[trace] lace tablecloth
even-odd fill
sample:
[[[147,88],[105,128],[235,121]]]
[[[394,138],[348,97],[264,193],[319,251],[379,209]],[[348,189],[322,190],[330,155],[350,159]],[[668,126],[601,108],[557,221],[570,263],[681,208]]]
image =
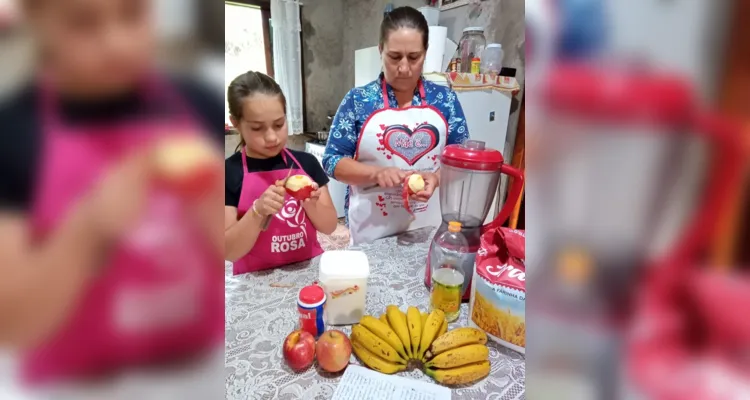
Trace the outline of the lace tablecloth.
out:
[[[310,261],[268,271],[233,276],[229,264],[226,271],[226,379],[227,399],[278,399],[282,400],[295,399],[314,400],[331,399],[342,374],[329,374],[314,367],[296,375],[286,366],[282,354],[282,344],[286,336],[297,327],[296,297],[300,288],[317,280],[318,258]],[[371,273],[368,283],[366,306],[368,314],[379,316],[390,303],[403,307],[413,304],[425,312],[429,305],[429,293],[423,282],[426,256],[431,235],[426,232],[416,243],[406,244],[394,237],[383,239],[361,248],[369,258]],[[487,378],[473,385],[453,389],[453,399],[473,399],[508,400],[525,399],[525,356],[489,341],[490,350],[491,372]],[[419,370],[404,371],[398,375],[429,382],[433,381]],[[460,317],[449,329],[467,325],[468,304],[462,304]],[[350,326],[335,327],[350,334]],[[352,355],[351,362],[357,364],[358,360]]]

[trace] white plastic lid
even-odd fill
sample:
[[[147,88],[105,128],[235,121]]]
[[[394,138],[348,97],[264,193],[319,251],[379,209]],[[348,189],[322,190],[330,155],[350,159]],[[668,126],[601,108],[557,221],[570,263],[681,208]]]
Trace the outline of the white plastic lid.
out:
[[[331,279],[360,279],[369,277],[370,271],[368,258],[362,251],[343,250],[341,251],[327,251],[321,256],[319,270],[319,280],[321,283]]]
[[[499,43],[491,43],[487,45],[486,48],[502,48],[502,45]]]
[[[482,27],[468,27],[464,29],[463,28],[463,32],[476,31],[484,32],[484,28]]]

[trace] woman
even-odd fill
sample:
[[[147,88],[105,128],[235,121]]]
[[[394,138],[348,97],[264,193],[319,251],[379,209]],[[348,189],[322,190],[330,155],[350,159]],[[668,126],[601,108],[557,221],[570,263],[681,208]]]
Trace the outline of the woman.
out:
[[[412,7],[400,7],[387,14],[381,24],[379,46],[384,70],[376,80],[364,86],[350,90],[343,100],[334,119],[323,159],[324,168],[329,176],[349,185],[347,200],[347,221],[350,231],[352,244],[364,243],[402,232],[438,224],[440,220],[439,200],[433,194],[439,186],[439,155],[446,144],[461,143],[469,137],[464,115],[456,94],[451,89],[426,81],[421,75],[428,45],[428,25],[422,14]],[[403,205],[401,194],[405,179],[412,173],[419,173],[425,180],[425,189],[412,195],[413,219]]]
[[[113,0],[44,0],[24,2],[30,27],[44,61],[35,80],[0,106],[0,233],[0,345],[20,350],[22,377],[34,382],[83,377],[107,370],[179,357],[211,349],[223,341],[224,322],[223,273],[218,267],[224,251],[221,218],[221,179],[207,183],[210,188],[200,197],[177,192],[159,171],[157,142],[166,136],[180,135],[200,143],[200,134],[219,127],[224,113],[220,99],[196,84],[167,79],[151,69],[156,38],[150,16],[151,1]],[[217,150],[214,175],[221,177],[221,159]],[[182,168],[190,168],[189,154],[184,154]]]

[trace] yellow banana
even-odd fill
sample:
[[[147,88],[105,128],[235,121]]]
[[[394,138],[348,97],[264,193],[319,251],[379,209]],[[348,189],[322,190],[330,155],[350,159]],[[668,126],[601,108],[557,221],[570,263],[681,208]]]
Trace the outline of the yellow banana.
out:
[[[424,365],[428,368],[435,368],[446,369],[459,367],[465,365],[488,360],[489,354],[489,350],[486,345],[478,344],[474,344],[457,348],[444,352],[430,360]]]
[[[403,344],[399,337],[388,324],[381,321],[372,316],[366,315],[360,319],[360,324],[371,332],[376,336],[384,341],[399,353],[405,361],[408,357]]]
[[[425,373],[440,383],[446,385],[461,385],[477,381],[487,376],[490,371],[490,361],[483,361],[455,368],[447,369],[437,369],[429,368],[425,369]]]
[[[443,335],[447,332],[448,328],[448,324],[447,320],[444,320],[436,337],[437,338],[441,337]]]
[[[398,307],[394,305],[389,305],[386,309],[386,313],[389,324],[403,344],[404,349],[408,357],[406,358],[412,358],[411,344],[406,315],[400,311]]]
[[[419,352],[419,348],[422,330],[421,315],[419,311],[416,307],[410,306],[407,310],[407,323],[410,336],[411,346],[412,350],[412,354],[416,356]]]
[[[429,351],[428,358],[432,358],[446,351],[456,348],[471,344],[487,344],[487,337],[485,333],[479,329],[468,327],[462,327],[449,331],[436,339],[432,343]]]
[[[379,318],[380,321],[386,324],[388,324],[388,320],[387,319],[386,314],[381,314]]]
[[[414,357],[420,360],[430,346],[438,333],[441,324],[445,321],[445,313],[437,308],[430,313],[422,330],[422,335],[419,347],[419,353]]]
[[[421,314],[421,319],[422,325],[424,328],[428,315],[430,314],[423,312]]]
[[[444,334],[445,334],[448,328],[448,324],[447,320],[444,319],[436,336],[436,339]],[[429,349],[422,349],[421,353],[420,351],[421,356],[420,358],[422,362],[426,362],[428,358],[427,356],[431,354],[430,353]]]
[[[380,358],[368,350],[358,341],[352,341],[352,349],[356,356],[368,367],[379,372],[387,374],[391,374],[402,371],[406,369],[406,365],[387,361]]]
[[[352,328],[352,332],[350,336],[351,340],[359,342],[368,350],[384,360],[393,362],[406,364],[406,360],[398,354],[395,349],[366,328],[356,323]]]

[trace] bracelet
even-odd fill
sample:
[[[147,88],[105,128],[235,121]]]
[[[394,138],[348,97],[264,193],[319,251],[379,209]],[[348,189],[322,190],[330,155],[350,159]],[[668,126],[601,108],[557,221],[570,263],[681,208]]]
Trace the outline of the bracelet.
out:
[[[251,211],[257,216],[262,218],[263,217],[256,209],[256,204],[257,200],[255,200],[252,205],[251,207]]]

